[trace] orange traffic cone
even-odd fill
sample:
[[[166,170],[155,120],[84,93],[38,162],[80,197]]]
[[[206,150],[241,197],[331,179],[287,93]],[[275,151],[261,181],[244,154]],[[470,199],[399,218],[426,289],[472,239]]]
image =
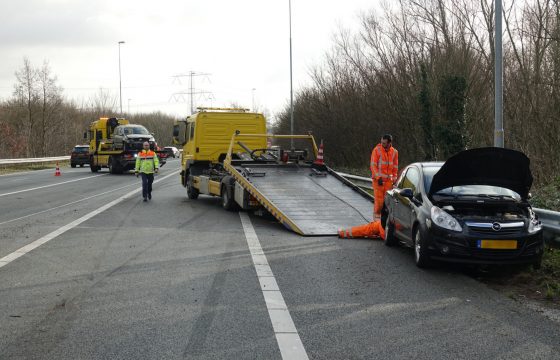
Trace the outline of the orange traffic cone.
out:
[[[320,147],[319,146],[317,157],[315,161],[314,162],[315,165],[324,165],[324,161],[323,156],[324,152],[323,145],[323,140],[321,140]]]
[[[53,176],[61,176],[61,174],[58,162],[57,161],[56,166],[55,175]]]

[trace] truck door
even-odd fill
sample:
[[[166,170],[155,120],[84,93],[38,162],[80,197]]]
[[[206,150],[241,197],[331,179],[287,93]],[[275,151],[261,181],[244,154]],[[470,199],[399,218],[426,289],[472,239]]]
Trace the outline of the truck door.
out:
[[[96,146],[95,153],[97,153],[99,149],[99,145],[101,141],[102,137],[102,130],[97,130],[95,133],[95,142]]]

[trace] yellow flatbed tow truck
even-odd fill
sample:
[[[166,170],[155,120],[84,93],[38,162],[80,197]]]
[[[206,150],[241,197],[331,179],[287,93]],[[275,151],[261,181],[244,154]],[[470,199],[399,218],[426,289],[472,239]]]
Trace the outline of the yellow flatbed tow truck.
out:
[[[264,209],[287,228],[301,235],[336,235],[339,227],[355,226],[373,220],[372,196],[340,176],[327,166],[317,161],[318,148],[312,135],[274,135],[266,133],[264,116],[241,109],[217,109],[201,108],[199,112],[187,118],[183,124],[176,124],[174,135],[176,143],[184,145],[181,176],[181,182],[187,189],[189,199],[196,199],[201,194],[221,197],[222,207],[231,211]],[[268,146],[268,140],[285,141],[287,138],[307,142],[309,148],[284,150],[277,146]]]

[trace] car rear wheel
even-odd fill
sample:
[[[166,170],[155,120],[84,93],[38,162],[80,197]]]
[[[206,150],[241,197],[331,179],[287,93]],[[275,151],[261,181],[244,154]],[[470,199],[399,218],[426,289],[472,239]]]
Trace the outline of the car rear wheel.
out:
[[[71,168],[76,168],[76,164],[75,163],[71,163]]]
[[[414,242],[414,250],[415,262],[418,267],[423,268],[427,268],[431,266],[432,262],[428,254],[428,248],[426,242],[419,229],[417,229],[415,233]]]
[[[394,235],[394,225],[388,218],[385,223],[385,236],[383,240],[384,244],[389,247],[397,245],[397,241]]]

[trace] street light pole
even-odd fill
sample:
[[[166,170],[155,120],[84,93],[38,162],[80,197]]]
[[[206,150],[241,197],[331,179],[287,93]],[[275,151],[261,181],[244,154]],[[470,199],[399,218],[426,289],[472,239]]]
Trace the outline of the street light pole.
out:
[[[121,50],[121,44],[123,44],[126,42],[124,41],[120,41],[118,42],[119,62],[119,91],[120,109],[120,113],[122,117],[122,89],[121,70],[121,53],[120,48]]]
[[[128,114],[130,117],[130,101],[133,99],[129,98],[128,98]]]
[[[292,41],[291,18],[291,0],[289,0],[289,31],[290,65],[290,134],[293,135],[294,131],[294,119],[293,98],[293,92],[292,69]],[[291,149],[295,148],[294,147],[294,143],[293,138],[290,139]]]
[[[504,148],[503,110],[503,68],[502,45],[502,0],[495,0],[495,65],[494,69],[495,73],[495,121],[494,142],[494,146]]]

